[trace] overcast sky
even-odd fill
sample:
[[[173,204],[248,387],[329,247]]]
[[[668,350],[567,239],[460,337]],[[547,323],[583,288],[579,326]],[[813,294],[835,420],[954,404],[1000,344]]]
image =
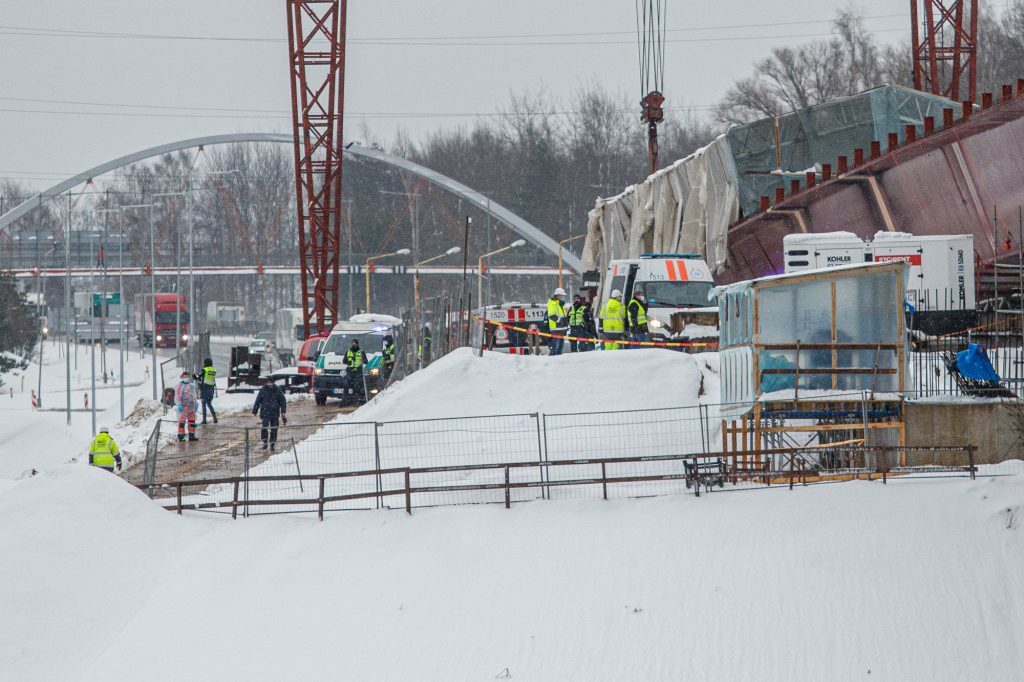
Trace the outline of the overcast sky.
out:
[[[38,189],[117,156],[162,143],[205,134],[251,131],[291,132],[285,0],[189,0],[125,2],[121,0],[1,0],[0,37],[0,177],[16,179]],[[639,97],[634,0],[391,0],[386,2],[350,1],[345,139],[363,140],[362,121],[387,142],[401,126],[417,138],[438,127],[471,124],[474,115],[495,114],[511,93],[540,87],[556,95],[595,80],[614,90]],[[665,89],[668,107],[711,105],[771,47],[825,37],[837,9],[851,5],[848,0],[713,0],[669,0]],[[889,0],[859,0],[851,4],[860,8],[881,43],[909,40],[908,3]],[[126,37],[124,33],[180,37],[175,39]]]

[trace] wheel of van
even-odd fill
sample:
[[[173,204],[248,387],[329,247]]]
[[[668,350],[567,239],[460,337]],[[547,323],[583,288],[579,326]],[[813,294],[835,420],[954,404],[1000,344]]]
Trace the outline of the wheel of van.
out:
[[[327,398],[327,394],[320,392],[315,393],[315,404],[322,406],[326,404]]]

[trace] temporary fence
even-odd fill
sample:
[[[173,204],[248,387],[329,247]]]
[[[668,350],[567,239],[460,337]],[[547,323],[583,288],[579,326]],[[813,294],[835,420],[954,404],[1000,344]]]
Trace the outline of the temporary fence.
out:
[[[943,395],[973,395],[979,397],[1018,397],[1024,395],[1024,359],[1020,321],[1020,311],[984,311],[978,314],[978,324],[961,332],[933,336],[910,331],[911,352],[908,356],[908,390],[919,398]],[[957,371],[957,353],[966,350],[970,344],[976,344],[985,352],[999,378],[998,382],[979,383],[964,379]]]
[[[173,423],[158,423],[148,443],[144,480],[138,484],[153,497],[187,508],[250,514],[341,510],[519,502],[541,499],[633,497],[698,492],[694,486],[753,487],[877,476],[975,474],[973,447],[908,447],[868,444],[862,438],[829,443],[819,439],[797,447],[772,447],[736,453],[719,453],[721,418],[717,404],[679,408],[555,414],[528,413],[459,418],[381,422],[349,422],[279,426],[275,450],[264,449],[260,427],[221,428],[203,433],[199,442],[178,444]],[[987,473],[1016,473],[1012,468],[988,467]]]
[[[890,448],[882,446],[831,446],[818,449],[818,460],[838,463],[838,468],[797,467],[796,449],[768,450],[752,453],[717,453],[639,457],[491,463],[441,467],[395,467],[331,473],[230,477],[200,481],[171,481],[161,487],[172,497],[163,506],[177,511],[204,510],[246,515],[273,512],[316,512],[321,520],[326,512],[343,509],[398,508],[410,513],[414,507],[435,506],[439,495],[450,496],[462,504],[501,503],[508,509],[515,502],[548,498],[561,489],[587,488],[606,500],[623,487],[644,483],[673,483],[697,496],[743,482],[755,486],[787,485],[790,489],[815,483],[875,478],[886,484],[890,478],[908,475],[964,475],[975,478],[974,447],[926,448]],[[951,462],[941,465],[909,467],[903,463],[910,453],[920,451],[939,452]],[[657,473],[617,473],[607,470],[612,465],[660,462],[666,469]],[[760,459],[760,465],[752,467],[740,460],[754,456]],[[576,474],[564,474],[561,469],[574,469]]]

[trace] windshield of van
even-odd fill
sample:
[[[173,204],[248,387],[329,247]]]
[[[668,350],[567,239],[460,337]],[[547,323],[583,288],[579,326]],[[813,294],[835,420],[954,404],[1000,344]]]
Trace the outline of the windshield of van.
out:
[[[383,344],[383,333],[369,331],[365,332],[339,333],[332,333],[328,339],[323,349],[323,354],[333,353],[343,355],[351,348],[351,339],[356,338],[359,342],[360,348],[368,355],[381,352]]]
[[[643,283],[642,287],[645,293],[648,305],[652,307],[671,307],[682,308],[707,307],[711,305],[708,299],[708,295],[714,284],[707,282],[651,281]]]

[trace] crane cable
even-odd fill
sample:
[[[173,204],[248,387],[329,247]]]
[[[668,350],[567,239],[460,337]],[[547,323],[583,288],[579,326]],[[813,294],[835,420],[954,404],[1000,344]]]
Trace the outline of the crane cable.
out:
[[[641,97],[652,91],[663,91],[663,85],[665,54],[665,0],[636,0],[637,41],[641,84]]]

